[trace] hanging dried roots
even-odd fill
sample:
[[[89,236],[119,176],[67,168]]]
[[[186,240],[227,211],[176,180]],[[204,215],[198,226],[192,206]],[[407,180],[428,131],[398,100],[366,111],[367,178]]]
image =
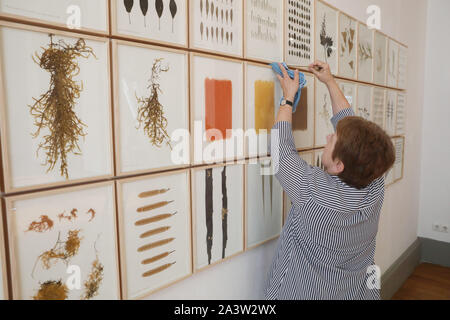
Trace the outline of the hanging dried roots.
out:
[[[149,98],[137,98],[138,104],[138,115],[137,119],[139,123],[138,129],[143,127],[145,134],[149,137],[152,144],[157,147],[161,147],[164,141],[172,149],[170,142],[170,138],[167,132],[167,128],[168,122],[164,115],[163,107],[159,101],[159,94],[162,93],[159,82],[158,83],[161,72],[168,72],[170,67],[162,67],[162,59],[155,59],[152,69],[152,75],[150,81],[150,85],[146,88],[150,89],[151,93]]]
[[[44,283],[40,284],[40,288],[37,293],[33,298],[35,300],[63,300],[67,299],[68,295],[68,290],[67,285],[63,284],[61,280],[57,281],[48,281]]]
[[[33,60],[43,69],[51,74],[49,90],[37,99],[33,98],[35,102],[30,108],[30,112],[34,119],[34,123],[37,129],[32,137],[37,138],[44,129],[44,135],[37,151],[43,149],[46,155],[46,159],[44,165],[48,167],[47,172],[52,170],[60,160],[60,175],[69,178],[67,158],[70,152],[80,156],[79,138],[86,135],[84,131],[85,124],[80,120],[74,111],[76,102],[83,90],[82,83],[76,83],[73,78],[78,75],[80,71],[77,58],[88,58],[95,55],[92,49],[88,47],[83,39],[79,39],[75,45],[70,45],[61,40],[53,43],[53,35],[50,35],[50,43],[47,48],[41,48],[45,51],[40,55],[36,52]]]

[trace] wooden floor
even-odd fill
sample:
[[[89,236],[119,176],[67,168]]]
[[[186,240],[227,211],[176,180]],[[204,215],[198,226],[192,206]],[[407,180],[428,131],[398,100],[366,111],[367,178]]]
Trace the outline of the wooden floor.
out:
[[[443,267],[426,263],[423,263],[418,266],[414,272],[408,279],[401,288],[394,296],[391,300],[450,300],[450,268]]]

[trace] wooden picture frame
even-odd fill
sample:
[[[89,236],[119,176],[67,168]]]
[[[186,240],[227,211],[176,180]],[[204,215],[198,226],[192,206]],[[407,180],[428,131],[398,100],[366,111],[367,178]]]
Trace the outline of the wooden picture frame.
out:
[[[328,89],[324,83],[320,82],[316,77],[315,82],[315,134],[314,145],[316,149],[324,147],[326,144],[326,135],[334,133],[334,128],[331,122],[333,115],[331,99]]]
[[[192,237],[190,170],[187,169],[120,180],[116,181],[117,191],[121,269],[122,293],[124,299],[140,299],[166,288],[191,276],[193,272],[192,267]],[[185,214],[179,210],[175,210],[176,214],[166,218],[168,212],[174,211],[168,208],[172,205],[166,203],[163,207],[154,209],[154,215],[147,217],[137,218],[127,222],[132,212],[131,208],[136,208],[149,202],[163,204],[162,199],[167,201],[170,194],[179,197],[183,192],[180,187],[184,188],[184,201],[177,209],[181,209],[184,205]],[[134,243],[136,250],[140,246],[145,247],[148,243],[152,244],[183,235],[185,236],[153,249],[151,254],[129,252],[128,242]],[[141,188],[145,185],[145,189],[154,189],[153,195],[149,192],[136,194],[136,199],[128,197],[133,192],[126,189]],[[151,222],[151,227],[140,226],[129,229],[139,221],[143,222],[153,217],[159,217],[164,220]],[[155,274],[141,278],[130,280],[133,274],[142,272],[147,273],[155,272],[162,267],[168,267]],[[156,187],[163,179],[168,179],[167,183],[171,183],[172,188],[156,189],[154,188],[162,188],[162,185]],[[137,267],[132,261],[137,263],[136,259],[144,259]],[[133,240],[133,236],[137,236],[141,233],[140,240]],[[177,250],[168,250],[168,246],[176,246]],[[174,260],[176,264],[168,266]],[[183,187],[183,178],[186,183]]]
[[[320,60],[329,64],[331,73],[334,75],[338,75],[339,63],[338,54],[339,42],[339,25],[338,14],[339,10],[332,6],[320,0],[316,0],[315,11],[315,60]],[[326,38],[322,39],[328,43],[321,45],[321,36],[322,32],[326,33]],[[330,24],[326,25],[327,15],[331,15],[331,20]],[[330,26],[336,27],[330,31]],[[324,27],[324,22],[325,24],[325,30]]]
[[[357,97],[357,83],[349,80],[343,80],[339,79],[336,81],[344,95],[351,108],[354,110],[356,109],[356,105],[358,100]]]
[[[396,123],[396,119],[397,97],[397,92],[396,90],[388,89],[386,95],[386,101],[385,122],[385,129],[386,133],[390,136],[395,136]]]
[[[255,8],[257,17],[254,19],[264,19],[267,24],[274,23],[279,27],[275,29],[275,40],[264,41],[264,34],[269,34],[271,29],[267,25],[263,27],[267,29],[267,33],[263,30],[257,29],[257,31],[251,28],[251,15],[253,13],[251,1],[244,0],[244,30],[243,34],[244,42],[244,58],[267,63],[284,60],[284,48],[283,44],[284,26],[281,22],[283,21],[285,2],[278,0],[268,0],[267,5],[270,8]],[[270,16],[270,9],[274,9],[272,8],[278,9],[278,13],[274,16]],[[258,33],[255,37],[260,39],[253,39],[248,33],[252,33],[252,30]],[[257,54],[258,50],[262,52],[261,54]]]
[[[398,137],[394,139],[394,145],[396,153],[396,161],[394,165],[394,183],[395,183],[403,179],[404,175],[404,167],[405,145],[405,137]],[[401,160],[398,159],[399,156],[401,156]]]
[[[189,20],[189,0],[177,0],[175,3],[177,7],[176,11],[163,7],[162,15],[164,19],[170,19],[171,12],[175,12],[175,16],[182,17],[179,28],[178,32],[181,39],[177,39],[177,37],[164,34],[156,33],[146,36],[144,30],[121,30],[118,14],[119,14],[119,7],[118,2],[120,2],[120,7],[124,9],[122,0],[111,0],[111,31],[113,36],[131,40],[137,40],[153,44],[158,44],[177,47],[187,49],[189,45],[188,41],[189,35],[189,30],[188,26]],[[151,5],[147,9],[145,18],[143,19],[145,28],[149,27],[150,31],[156,28],[156,25],[148,27],[148,24],[157,23],[153,21],[159,20],[154,5]],[[129,14],[130,23],[136,19],[131,20],[131,13],[133,13],[135,19],[136,12],[139,16],[144,14],[139,9],[139,3],[134,3]],[[172,19],[172,23],[174,23],[174,19]]]
[[[54,28],[55,27],[63,29],[68,32],[85,32],[94,33],[100,35],[109,35],[109,31],[110,27],[109,22],[110,0],[103,0],[97,1],[96,5],[104,6],[104,14],[103,18],[104,27],[99,27],[92,25],[99,23],[99,17],[92,8],[92,1],[68,0],[58,0],[58,5],[53,0],[48,6],[51,12],[36,12],[35,10],[44,6],[43,2],[50,0],[34,0],[31,2],[27,0],[2,0],[0,4],[0,18],[27,23],[40,25],[44,27]],[[91,19],[95,21],[86,25],[88,26],[73,27],[69,27],[68,22],[75,23],[77,18],[82,22]],[[57,13],[58,7],[62,2],[63,12]],[[2,10],[2,4],[10,10]],[[22,15],[18,14],[22,11],[27,14]],[[89,1],[89,10],[86,6]],[[101,11],[102,8],[96,8]],[[43,18],[48,17],[48,19]]]
[[[114,87],[114,119],[116,172],[119,177],[132,174],[141,174],[188,167],[190,163],[190,149],[188,145],[184,161],[178,164],[172,162],[171,157],[172,146],[168,145],[171,135],[175,130],[182,129],[189,133],[189,116],[190,112],[189,99],[189,57],[187,52],[180,50],[160,47],[118,40],[112,40],[113,61],[117,62],[113,65]],[[168,122],[165,130],[169,136],[164,139],[160,145],[154,145],[140,123],[137,127],[138,107],[138,95],[147,98],[151,91],[149,86],[152,75],[152,66],[156,58],[165,57],[160,66],[164,68],[168,67],[169,71],[174,70],[169,76],[161,72],[157,84],[160,88],[158,98],[163,107],[164,117]],[[121,52],[124,57],[132,56],[135,58],[125,66],[124,60],[120,58]],[[144,72],[138,62],[144,59],[148,59],[147,68]],[[169,89],[170,84],[176,87]],[[170,94],[177,91],[177,95]]]
[[[113,182],[104,182],[83,186],[79,186],[14,196],[6,198],[12,285],[14,299],[29,299],[39,294],[38,287],[44,289],[47,284],[55,286],[60,298],[81,299],[120,299],[119,266],[116,220],[115,188]],[[81,278],[81,289],[67,290],[64,298],[62,281],[57,284],[58,280],[76,273],[76,269],[67,269],[70,265],[78,266]],[[97,282],[97,290],[93,292],[87,289],[91,280]],[[35,206],[42,208],[43,202],[48,209],[40,209],[41,213],[35,213]],[[75,194],[82,197],[83,201],[81,205],[75,204],[77,200]],[[58,200],[66,210],[56,209]],[[99,205],[106,211],[104,215],[100,215]],[[99,201],[98,205],[92,206],[93,201]],[[107,252],[99,251],[99,247],[109,251]],[[94,294],[101,290],[100,297]],[[100,272],[101,278],[93,272]],[[111,233],[109,239],[105,232]],[[35,256],[31,255],[36,248]],[[62,256],[61,250],[65,251]],[[29,239],[18,239],[26,237]],[[88,227],[88,231],[83,230]],[[34,214],[33,218],[30,213]]]
[[[367,25],[360,22],[358,22],[358,26],[357,57],[357,77],[358,81],[369,83],[373,83],[374,67],[374,31],[368,28]]]
[[[374,62],[373,73],[374,71],[373,80],[374,84],[382,86],[386,86],[387,76],[387,46],[388,38],[382,33],[376,30],[374,32]]]
[[[298,151],[302,151],[312,149],[314,146],[315,124],[315,117],[316,107],[315,103],[316,99],[315,90],[316,83],[314,74],[303,72],[304,75],[307,82],[305,87],[303,88],[299,104],[296,111],[292,116],[293,120],[292,126],[295,145]],[[306,124],[306,130],[305,127],[304,116],[307,119]]]
[[[283,21],[284,29],[283,45],[284,49],[284,59],[288,65],[301,69],[305,69],[315,60],[315,16],[316,0],[306,0],[296,1],[297,6],[295,7],[290,6],[289,0],[282,0],[284,3],[284,17]],[[309,29],[300,23],[300,22],[305,15],[309,18]],[[304,34],[306,38],[295,39],[300,34]],[[290,19],[293,23],[295,19],[295,25],[293,26],[289,24]],[[305,49],[304,48],[309,48],[309,55]],[[291,42],[296,42],[291,47]],[[300,50],[304,52],[293,52]],[[291,28],[295,29],[290,33]]]
[[[189,48],[209,53],[214,53],[236,58],[243,58],[244,52],[243,38],[244,34],[244,9],[243,0],[234,0],[231,4],[231,9],[227,3],[225,9],[226,14],[221,18],[221,14],[217,13],[216,21],[214,25],[216,29],[212,26],[204,26],[208,21],[210,14],[210,10],[205,3],[205,0],[189,0]],[[212,28],[213,37],[218,34],[219,26],[224,27],[223,23],[225,22],[225,26],[229,24],[228,19],[232,19],[231,24],[238,22],[238,25],[224,30],[224,35],[219,31],[219,37],[216,37],[216,45],[220,45],[222,47],[218,48],[212,44],[206,45],[203,41],[205,37],[204,33],[206,33],[207,42],[209,41],[210,29]],[[200,28],[201,32],[200,40],[198,39],[197,28]],[[226,49],[225,43],[230,43],[232,47],[231,49]],[[204,13],[206,17],[205,21],[198,21],[198,19],[202,19]],[[214,19],[212,15],[211,23],[214,23]],[[233,18],[231,18],[231,12],[233,12]],[[199,10],[200,6],[204,9]],[[218,20],[222,21],[220,25]],[[235,36],[231,36],[234,32]],[[218,7],[214,8],[218,10]]]
[[[398,84],[399,62],[399,44],[391,38],[388,38],[387,60],[386,81],[386,86],[394,88],[398,88]]]
[[[357,98],[355,106],[355,114],[369,121],[373,121],[373,87],[368,85],[358,84],[357,87]]]
[[[8,288],[7,265],[6,254],[5,249],[6,251],[6,243],[4,238],[3,215],[3,198],[0,198],[0,300],[9,300]]]
[[[8,74],[14,71],[16,66],[24,68],[28,66],[36,67],[39,74],[28,78],[34,79],[36,83],[47,83],[49,78],[48,73],[37,66],[31,57],[35,50],[41,52],[40,44],[35,45],[28,52],[20,51],[8,56],[3,55],[3,63],[0,67],[0,113],[1,135],[4,139],[2,145],[2,153],[5,187],[5,192],[9,193],[34,190],[44,187],[54,187],[94,181],[112,177],[114,169],[113,164],[112,110],[109,42],[106,38],[82,35],[81,38],[86,40],[88,46],[97,46],[96,56],[104,58],[103,64],[97,65],[94,58],[84,59],[78,63],[86,65],[82,71],[91,68],[82,76],[87,76],[87,72],[99,72],[89,79],[93,87],[84,85],[80,99],[76,102],[79,114],[85,116],[81,119],[90,130],[85,139],[79,138],[82,156],[77,156],[72,153],[68,155],[68,180],[58,172],[60,168],[59,158],[53,171],[47,173],[47,168],[41,165],[44,161],[45,153],[41,149],[37,160],[36,151],[43,136],[42,132],[35,140],[30,134],[36,132],[36,126],[33,124],[28,105],[33,102],[33,97],[38,97],[48,89],[48,84],[43,84],[41,89],[37,87],[27,94],[14,95],[8,94],[8,87],[14,88],[14,84],[9,81]],[[67,38],[71,40],[80,38],[77,34],[0,21],[0,31],[4,42],[7,33],[9,38],[14,37],[11,41],[18,46],[26,45],[16,39],[17,34],[29,37],[33,42],[47,41],[47,35],[52,34],[61,39]],[[12,126],[10,122],[17,122],[16,118],[21,120],[26,127],[25,131],[16,126]],[[14,146],[8,139],[9,136],[22,137],[22,141]],[[8,112],[10,104],[17,105],[24,105],[23,109],[14,108],[16,113]],[[71,171],[70,162],[81,168],[75,176]],[[23,59],[28,63],[24,64],[22,60],[10,63],[5,67],[5,59]],[[98,90],[99,94],[95,101],[85,95],[93,95],[94,90]],[[18,158],[9,158],[19,153],[23,163],[17,162]],[[97,104],[96,112],[92,112],[91,104]],[[96,81],[95,76],[104,78],[104,82]],[[97,159],[97,153],[103,154],[103,158]],[[92,128],[96,128],[97,132],[92,136]],[[28,122],[23,121],[23,117],[28,117]],[[31,164],[28,159],[36,159]],[[14,134],[9,133],[14,128]],[[100,117],[101,121],[94,117]],[[32,171],[37,170],[37,174]]]
[[[401,135],[405,135],[406,131],[407,106],[407,93],[403,92],[398,92],[397,95],[397,106],[396,110],[395,131],[395,135],[397,136]]]
[[[358,75],[357,65],[358,51],[358,22],[354,19],[348,15],[339,11],[338,18],[339,28],[338,26],[339,34],[338,65],[338,75],[347,79],[356,80]],[[347,24],[348,28],[344,25]]]
[[[398,84],[398,88],[402,90],[406,90],[407,88],[407,84],[408,64],[408,48],[405,46],[399,43],[399,65]]]
[[[266,176],[262,175],[262,185],[258,185],[257,179],[253,179],[250,175],[255,173],[253,166],[261,166],[264,161],[270,167],[261,170],[271,170],[273,165],[271,157],[246,161],[244,172],[245,180],[244,192],[245,194],[245,210],[244,214],[245,218],[245,251],[250,250],[262,245],[279,237],[281,233],[283,224],[283,215],[284,209],[283,190],[274,174]],[[258,200],[259,198],[259,187],[262,186],[262,194],[261,194],[263,205],[262,204],[263,217],[261,217],[260,208],[257,204],[260,201],[250,201],[250,192],[258,192]],[[270,192],[270,202],[266,201],[266,190]],[[256,218],[252,210],[259,212],[259,218]],[[257,223],[262,220],[262,223],[252,228],[253,224]],[[266,202],[270,203],[270,209],[267,211],[267,206]],[[260,229],[265,229],[261,234],[257,234]],[[269,191],[265,186],[268,185]],[[277,199],[276,192],[279,196]],[[278,202],[278,208],[276,202]]]
[[[372,87],[372,94],[373,98],[372,107],[372,121],[382,128],[383,129],[385,129],[385,124],[386,102],[386,89],[378,87]]]
[[[210,268],[245,252],[245,215],[244,178],[245,180],[244,169],[244,160],[237,163],[230,163],[223,165],[216,165],[205,167],[191,169],[192,203],[193,264],[194,268],[194,274]],[[199,185],[197,182],[197,173],[204,171],[205,175],[199,177],[198,179],[206,179],[206,170],[212,170],[212,177],[220,177],[218,171],[222,171],[224,167],[228,168],[227,173],[230,167],[234,167],[236,171],[240,171],[241,178],[238,180],[232,180],[227,177],[227,185],[234,182],[241,192],[237,191],[238,194],[233,202],[227,194],[228,206],[234,205],[237,210],[240,210],[240,216],[235,219],[238,231],[234,245],[235,247],[231,253],[225,255],[225,259],[221,259],[218,252],[214,253],[214,249],[221,251],[223,244],[223,235],[222,233],[217,241],[219,244],[214,246],[214,241],[211,248],[211,261],[208,265],[208,256],[205,261],[198,261],[200,252],[205,256],[208,251],[208,247],[200,249],[199,241],[204,242],[207,234],[199,233],[202,228],[197,224],[207,221],[203,214],[198,214],[197,210],[203,210],[196,197],[199,195]],[[221,217],[224,213],[216,212],[216,216],[215,225],[213,219],[214,231],[214,238],[218,234],[217,230],[220,230],[220,226],[217,222],[222,220]],[[218,207],[222,207],[222,191],[219,187],[216,198],[219,203]],[[230,237],[228,235],[227,245],[228,249],[230,246]],[[230,233],[230,225],[228,219],[228,234]],[[214,198],[214,189],[211,196]],[[206,248],[206,252],[202,251]],[[242,202],[239,205],[238,201]],[[227,188],[229,192],[230,188]]]
[[[244,129],[245,122],[244,107],[244,65],[242,61],[236,59],[219,57],[191,52],[190,57],[190,109],[191,123],[191,165],[210,164],[228,162],[235,160],[240,160],[245,158],[244,143],[242,143],[242,149],[238,144],[239,150],[234,149],[237,154],[235,157],[225,157],[226,143],[231,139],[208,141],[204,141],[205,132],[208,130],[206,126],[205,97],[206,92],[205,87],[205,80],[209,79],[214,81],[215,86],[218,80],[222,90],[229,89],[228,83],[222,83],[225,74],[227,77],[227,82],[231,81],[232,91],[232,96],[231,107],[232,107],[231,122],[232,128],[227,124],[226,129]],[[211,149],[215,150],[222,145],[222,155],[211,156],[210,159],[203,159],[204,151]],[[199,133],[202,137],[202,158],[199,162],[196,156],[201,150],[196,150],[197,146],[195,140]],[[201,120],[203,124],[202,132],[196,132],[195,122]],[[218,69],[217,63],[226,63],[229,69]],[[200,74],[199,80],[202,84],[196,84],[197,75]],[[204,70],[197,70],[197,68],[205,68],[206,63],[210,65]],[[226,127],[221,123],[224,128],[218,128],[223,135],[222,131]],[[202,59],[196,68],[197,59]],[[218,107],[216,102],[214,108]],[[215,117],[212,122],[217,121]],[[239,74],[232,74],[237,71]],[[236,69],[233,72],[232,67]],[[201,75],[199,71],[204,72]],[[214,134],[212,134],[211,139],[213,138]],[[229,105],[224,106],[229,108]]]

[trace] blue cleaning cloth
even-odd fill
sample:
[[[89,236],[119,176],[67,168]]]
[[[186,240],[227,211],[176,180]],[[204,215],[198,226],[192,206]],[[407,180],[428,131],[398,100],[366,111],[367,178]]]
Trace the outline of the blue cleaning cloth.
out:
[[[293,110],[294,114],[295,113],[299,102],[300,102],[301,95],[301,91],[305,86],[307,82],[303,73],[299,72],[299,89],[296,95],[295,96]],[[283,74],[278,64],[279,63],[271,63],[270,65],[275,73],[279,74],[283,78]],[[282,65],[286,70],[288,74],[291,79],[294,79],[295,73],[294,75],[294,71],[290,70],[287,65],[283,61]],[[283,99],[284,101],[284,96],[280,102],[280,104]]]

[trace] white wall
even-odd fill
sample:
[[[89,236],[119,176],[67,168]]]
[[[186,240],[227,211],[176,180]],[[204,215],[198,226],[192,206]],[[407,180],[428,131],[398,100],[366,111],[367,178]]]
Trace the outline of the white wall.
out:
[[[422,142],[421,189],[419,225],[419,236],[450,243],[450,234],[439,233],[432,230],[432,224],[436,223],[450,225],[450,191],[449,187],[450,175],[448,168],[450,161],[450,105],[449,101],[450,65],[448,61],[450,46],[449,40],[450,20],[448,16],[450,12],[450,0],[433,0],[428,2],[428,14],[426,51],[425,94],[423,114]]]
[[[422,115],[424,92],[425,31],[426,24],[427,0],[328,0],[330,4],[362,21],[366,20],[366,7],[374,4],[380,6],[382,13],[382,31],[409,46],[409,71],[407,80],[408,90],[408,98],[405,155],[406,160],[405,165],[404,179],[391,187],[387,190],[381,218],[379,234],[377,241],[376,262],[384,272],[417,238],[420,190],[420,172],[422,121]],[[262,290],[276,247],[276,242],[272,242],[266,245],[243,254],[222,264],[206,270],[151,296],[150,299],[257,299],[262,298]]]

